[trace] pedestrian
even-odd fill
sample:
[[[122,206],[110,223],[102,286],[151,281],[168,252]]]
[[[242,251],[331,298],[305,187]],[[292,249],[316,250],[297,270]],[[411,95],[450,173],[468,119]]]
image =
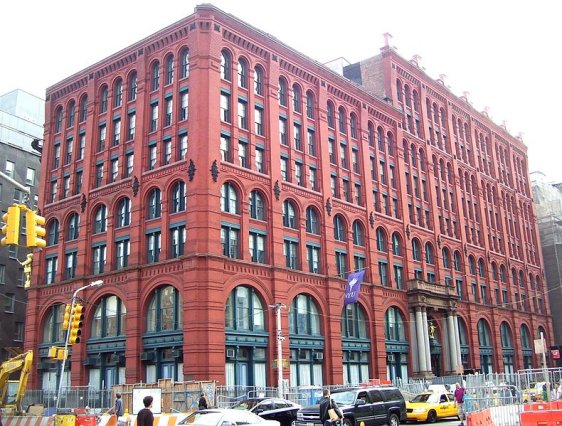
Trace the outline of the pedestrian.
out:
[[[153,412],[149,409],[152,407],[153,400],[152,396],[148,395],[143,398],[143,403],[145,408],[141,409],[138,413],[136,422],[137,426],[153,426],[154,420]]]
[[[123,416],[124,412],[123,407],[123,402],[121,398],[123,396],[119,393],[116,393],[116,397],[114,405],[110,410],[110,414],[114,414],[118,417],[119,417]]]
[[[458,411],[458,416],[460,420],[461,421],[460,426],[464,426],[465,414],[464,399],[465,391],[464,387],[462,387],[457,381],[456,386],[456,388],[454,392],[454,401]]]
[[[208,407],[207,401],[204,393],[201,393],[201,395],[198,404],[198,409],[201,410],[207,409]]]
[[[562,400],[562,384],[558,384],[558,386],[556,394],[556,399],[561,400]]]
[[[324,426],[332,426],[338,423],[343,418],[343,414],[338,406],[335,401],[331,398],[329,389],[324,389],[323,394],[323,398],[320,402],[320,420]],[[330,416],[329,410],[333,409],[337,415],[337,419]]]

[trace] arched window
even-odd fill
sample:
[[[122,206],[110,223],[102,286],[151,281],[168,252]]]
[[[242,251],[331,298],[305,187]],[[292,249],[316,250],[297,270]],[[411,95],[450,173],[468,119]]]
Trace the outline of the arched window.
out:
[[[377,142],[378,150],[382,152],[385,152],[385,149],[384,132],[382,128],[383,127],[378,127],[377,130]]]
[[[404,162],[407,164],[409,164],[409,149],[407,140],[404,139],[403,142],[403,148]]]
[[[289,333],[292,334],[301,336],[305,335],[310,336],[317,336],[321,334],[319,312],[316,304],[312,298],[308,295],[302,294],[298,294],[292,301],[289,313]]]
[[[147,309],[147,332],[155,332],[183,330],[183,305],[181,296],[177,289],[169,285],[165,285],[154,290]]]
[[[76,110],[75,112],[75,103],[73,99],[69,104],[67,110],[67,128],[71,128],[74,126]]]
[[[299,114],[302,110],[301,105],[301,96],[302,98],[300,86],[294,83],[293,88],[293,108],[294,112],[298,112]]]
[[[78,214],[76,213],[72,213],[69,219],[67,224],[66,237],[66,241],[70,241],[75,240],[79,237],[79,226],[80,218]]]
[[[121,78],[118,78],[115,82],[113,88],[113,101],[114,107],[119,107],[122,105],[123,99],[123,83]]]
[[[265,331],[265,318],[263,306],[257,294],[253,288],[245,286],[238,286],[232,290],[227,300],[225,310],[225,327],[227,330],[250,331]]]
[[[178,181],[172,187],[170,200],[171,204],[171,213],[177,213],[186,210],[186,184],[182,181]]]
[[[58,133],[62,131],[63,121],[63,111],[62,106],[60,106],[56,109],[55,114],[55,133]]]
[[[347,130],[346,115],[345,109],[343,107],[339,107],[338,112],[338,122],[339,132],[343,134],[347,134]]]
[[[359,303],[354,303],[350,304],[347,304],[343,309],[341,320],[341,334],[343,338],[349,337],[356,338],[361,338],[363,339],[368,338],[366,316],[364,310]]]
[[[506,270],[504,265],[500,265],[499,274],[500,280],[502,283],[506,283]]]
[[[258,220],[265,220],[265,214],[264,203],[263,198],[260,192],[255,190],[250,193],[250,218]]]
[[[334,218],[333,222],[334,230],[334,238],[339,241],[346,241],[345,222],[342,216],[338,214]]]
[[[390,307],[385,314],[385,339],[389,341],[405,341],[406,339],[405,328],[404,323],[405,325],[404,319],[402,314],[397,307]]]
[[[502,322],[500,326],[500,330],[501,344],[503,349],[510,349],[513,347],[512,342],[511,336],[511,332],[507,323],[506,322]]]
[[[486,274],[485,269],[484,263],[482,259],[479,259],[478,262],[478,268],[479,276],[483,278],[484,278]]]
[[[477,325],[479,346],[491,346],[492,342],[491,341],[489,327],[485,320],[481,319],[482,320],[479,320]]]
[[[327,121],[328,127],[332,129],[335,128],[335,108],[332,102],[328,101],[327,106]]]
[[[480,363],[483,373],[488,374],[492,372],[493,368],[493,350],[490,329],[488,324],[484,319],[480,319],[477,324],[479,348],[480,350]]]
[[[460,272],[462,272],[462,263],[461,256],[459,251],[455,251],[454,254],[454,267],[455,271]]]
[[[285,79],[280,77],[279,82],[279,87],[278,92],[279,100],[279,104],[286,107],[288,103],[287,100],[287,83]]]
[[[374,147],[375,145],[375,132],[373,123],[369,121],[368,124],[368,143],[370,147]]]
[[[100,94],[100,113],[104,113],[107,111],[108,105],[108,87],[104,85],[101,89]]]
[[[148,201],[147,208],[148,206],[147,217],[149,219],[153,219],[161,217],[161,192],[158,188],[154,188],[149,191],[148,197]]]
[[[380,252],[387,252],[387,236],[385,231],[382,227],[378,227],[376,231],[376,236],[377,250]]]
[[[116,215],[116,228],[119,228],[130,225],[131,217],[131,203],[130,199],[125,197],[119,201],[117,208]]]
[[[154,91],[158,89],[160,84],[160,65],[158,61],[156,61],[152,64],[151,71],[151,90]]]
[[[306,113],[308,118],[313,119],[314,117],[314,97],[313,92],[309,90],[306,94]]]
[[[93,317],[91,329],[91,338],[99,338],[124,336],[126,332],[126,308],[121,299],[113,295],[102,298],[98,303]]]
[[[254,92],[256,95],[263,96],[263,74],[264,76],[263,70],[261,67],[257,66],[254,70]]]
[[[412,241],[412,252],[413,260],[417,261],[421,261],[421,253],[419,239],[418,241],[415,237]]]
[[[318,218],[318,213],[316,209],[312,207],[308,207],[306,210],[306,231],[310,233],[318,235],[320,232],[320,230]]]
[[[173,55],[168,55],[165,61],[166,72],[165,79],[165,85],[169,85],[173,83],[174,73],[174,59]]]
[[[47,314],[43,327],[42,339],[42,343],[58,343],[60,342],[64,343],[65,335],[65,330],[63,330],[62,325],[64,317],[65,305],[63,304],[54,304],[50,309]]]
[[[353,241],[354,245],[363,246],[365,245],[365,233],[364,228],[362,224],[359,220],[355,220],[353,223]]]
[[[222,50],[221,53],[221,78],[224,80],[228,81],[232,81],[232,59],[230,53],[226,50]]]
[[[138,84],[137,75],[136,71],[134,71],[130,74],[128,82],[128,101],[132,101],[136,100],[137,96]]]
[[[445,269],[449,269],[450,267],[450,253],[448,249],[449,248],[444,247],[442,250],[442,256],[443,266]]]
[[[357,139],[357,118],[355,114],[351,114],[350,117],[350,129],[351,137],[355,139]]]
[[[473,256],[469,256],[468,260],[469,262],[469,273],[472,275],[476,275],[476,268],[475,261]]]
[[[238,199],[238,194],[234,185],[230,182],[226,182],[221,188],[221,199],[220,203],[221,211],[230,213],[235,214],[239,214]]]
[[[243,58],[239,58],[238,63],[238,86],[242,88],[247,89],[248,87],[248,62]]]
[[[399,233],[395,231],[392,235],[392,251],[394,256],[402,256],[403,252],[402,247],[402,239]]]
[[[411,98],[410,87],[407,85],[405,85],[404,88],[404,96],[405,102],[408,107],[411,107]]]
[[[93,232],[94,234],[106,231],[107,227],[107,211],[106,206],[102,204],[95,210],[94,219],[94,227]]]
[[[496,263],[492,263],[492,279],[495,281],[499,280],[498,279],[498,269]]]
[[[390,156],[394,156],[394,140],[393,135],[391,132],[387,132],[387,141],[388,153]]]
[[[47,230],[48,228],[47,237],[47,246],[52,246],[58,243],[59,237],[59,224],[58,220],[54,219],[48,224]]]
[[[80,100],[80,105],[79,118],[80,122],[82,122],[86,121],[87,117],[87,110],[88,100],[87,95],[83,95]]]
[[[285,200],[282,205],[283,213],[283,225],[290,228],[297,229],[296,216],[296,210],[294,204],[291,200]]]
[[[433,265],[434,263],[434,256],[433,247],[431,243],[427,242],[425,246],[425,253],[426,263],[430,265]]]
[[[180,79],[187,78],[189,75],[189,49],[185,47],[180,51]]]
[[[403,93],[402,84],[400,80],[398,79],[397,78],[396,83],[397,99],[399,103],[402,103],[403,101]]]

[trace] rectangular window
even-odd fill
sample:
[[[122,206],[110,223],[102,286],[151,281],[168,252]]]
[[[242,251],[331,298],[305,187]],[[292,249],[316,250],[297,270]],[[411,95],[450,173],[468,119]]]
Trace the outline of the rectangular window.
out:
[[[296,124],[293,125],[294,144],[294,148],[298,151],[302,151],[302,130],[300,125]]]
[[[50,284],[54,283],[56,278],[58,265],[58,259],[55,255],[55,257],[51,257],[46,259],[46,274],[45,276],[46,280],[46,284]]]
[[[14,341],[23,342],[24,336],[24,323],[22,322],[17,322],[15,323],[14,336]]]
[[[388,286],[388,266],[386,262],[379,261],[378,264],[379,273],[380,279],[380,284],[385,287]]]
[[[188,135],[186,134],[182,134],[179,138],[179,146],[178,144],[179,152],[179,159],[181,160],[185,159],[187,155],[188,141]]]
[[[398,265],[394,265],[394,278],[396,285],[397,289],[403,289],[404,287],[403,274],[403,270],[402,266]]]
[[[239,99],[238,102],[238,127],[242,129],[248,129],[247,110],[247,103],[244,101]]]
[[[101,186],[103,184],[104,172],[104,167],[103,163],[101,164],[96,165],[96,178],[95,182],[96,188]]]
[[[180,93],[180,101],[179,120],[181,121],[186,120],[188,116],[189,95],[189,91],[183,91],[181,92]]]
[[[334,139],[330,138],[329,138],[328,142],[328,146],[329,152],[330,163],[335,165],[337,163],[335,154],[334,149],[335,143]]]
[[[221,134],[220,141],[220,147],[221,157],[222,161],[228,162],[232,162],[231,147],[231,142],[230,137]]]
[[[6,293],[3,295],[4,303],[4,312],[7,313],[14,313],[15,311],[15,294],[11,293]]]
[[[15,163],[11,161],[7,160],[6,159],[4,173],[8,176],[13,179],[14,178],[15,168]],[[60,146],[58,145],[56,146],[55,147],[55,158],[56,158],[60,156]],[[58,166],[58,159],[56,165],[55,164],[53,168],[59,167]],[[57,153],[57,147],[58,149],[58,156]]]
[[[129,141],[134,139],[135,135],[136,120],[136,116],[135,112],[133,112],[128,115],[128,127],[127,136]]]
[[[170,258],[176,258],[180,256],[184,255],[185,251],[186,235],[186,228],[186,225],[177,226],[170,229]]]
[[[264,153],[262,148],[256,148],[255,153],[255,162],[256,170],[261,173],[265,173],[265,171],[263,159]]]
[[[280,144],[286,146],[288,146],[287,124],[287,120],[283,118],[279,118],[279,128]]]
[[[150,130],[152,132],[156,131],[158,128],[159,108],[158,102],[153,104],[151,104],[150,111],[151,111]]]
[[[149,147],[148,166],[148,170],[152,170],[156,167],[157,161],[157,145],[155,144],[150,146]]]
[[[255,129],[255,133],[262,136],[264,135],[263,116],[264,110],[260,107],[255,107],[254,115]]]
[[[346,152],[347,154],[347,149],[345,144],[340,144],[340,163],[342,168],[346,169],[348,168],[347,159]]]
[[[321,273],[320,266],[320,248],[313,246],[307,245],[307,260],[308,268],[309,272],[316,273]]]
[[[5,265],[0,265],[0,284],[4,284],[6,283],[5,278],[6,280],[6,274],[5,276],[6,269]]]
[[[297,162],[296,164],[295,162],[295,179],[296,183],[300,186],[304,186],[303,178],[302,173],[303,164]]]
[[[309,129],[307,133],[308,153],[312,156],[316,156],[316,151],[315,134],[313,130]]]
[[[70,176],[65,176],[63,179],[63,198],[66,198],[70,196]]]
[[[75,190],[74,195],[78,194],[82,191],[83,173],[82,171],[77,171],[75,175]]]
[[[121,127],[121,121],[120,119],[116,119],[113,123],[113,129],[112,146],[115,146],[119,145],[120,141]]]
[[[86,140],[86,136],[83,132],[79,137],[79,146],[78,159],[80,160],[84,158],[85,148]]]
[[[340,278],[344,278],[347,273],[347,254],[343,252],[337,251],[336,250],[335,256],[337,272],[337,274]]]
[[[380,182],[386,185],[387,183],[386,166],[384,161],[380,159],[379,164],[380,165],[379,172]]]
[[[223,248],[223,255],[224,255],[230,258],[239,258],[239,230],[237,229],[226,226],[221,226],[221,241]]]
[[[298,260],[298,244],[297,242],[285,240],[283,248],[283,253],[285,257],[286,262],[286,266],[291,269],[299,269]]]
[[[288,164],[288,160],[285,158],[281,158],[280,161],[280,168],[281,176],[283,181],[289,181]]]
[[[317,171],[315,168],[311,167],[309,169],[309,179],[310,189],[316,191],[318,190],[317,175]]]
[[[99,126],[99,133],[98,148],[98,152],[100,152],[104,150],[106,145],[106,137],[107,129],[105,124]]]
[[[261,234],[254,232],[250,232],[249,237],[249,249],[252,262],[261,263],[265,263],[266,261],[265,240],[265,236]]]
[[[330,178],[330,185],[332,197],[339,198],[339,192],[337,176],[331,175]]]
[[[362,206],[361,185],[360,183],[356,183],[355,185],[354,183],[354,200],[355,204]]]
[[[351,202],[350,185],[350,184],[348,180],[344,179],[342,182],[343,198],[345,201],[350,202]]]
[[[163,164],[165,165],[170,164],[172,156],[172,141],[169,139],[163,142],[164,147],[163,154]]]
[[[220,98],[220,102],[221,120],[224,122],[230,123],[231,122],[230,101],[230,95],[226,93],[222,92],[221,93]]]
[[[130,239],[125,239],[115,243],[115,255],[116,257],[115,262],[115,266],[117,270],[125,268],[128,264],[128,258],[130,254]]]
[[[71,252],[73,253],[68,253],[67,252],[66,257],[65,278],[66,279],[70,279],[74,278],[76,274],[77,258],[77,252]]]
[[[134,163],[134,155],[133,153],[129,153],[125,155],[126,163],[126,176],[124,177],[128,177],[132,176]]]
[[[169,126],[172,124],[173,110],[173,98],[170,97],[165,99],[165,110],[166,108],[165,115],[165,126]]]
[[[59,144],[56,144],[54,148],[53,165],[53,169],[59,168],[60,162],[61,149]],[[14,163],[10,161],[6,161],[6,165],[5,172],[9,177],[13,178],[14,170]]]
[[[66,146],[65,165],[66,165],[70,164],[72,160],[73,142],[73,139],[71,138],[66,140]]]
[[[239,140],[238,147],[238,153],[239,165],[242,167],[246,168],[248,167],[247,154],[247,143],[240,141]]]
[[[352,149],[352,159],[351,157],[352,162],[352,166],[353,170],[355,173],[359,173],[359,172],[358,151],[356,149]]]
[[[93,256],[92,261],[92,274],[99,274],[105,272],[106,256],[106,245],[104,244],[93,247],[92,256]]]
[[[154,263],[159,261],[159,257],[161,249],[161,235],[160,231],[156,231],[146,235],[147,243],[147,263]]]
[[[58,185],[56,180],[51,182],[50,193],[50,201],[53,202],[56,200],[57,194],[57,189]]]
[[[118,158],[115,158],[111,160],[111,182],[115,182],[117,180],[118,176],[119,166],[119,162]]]

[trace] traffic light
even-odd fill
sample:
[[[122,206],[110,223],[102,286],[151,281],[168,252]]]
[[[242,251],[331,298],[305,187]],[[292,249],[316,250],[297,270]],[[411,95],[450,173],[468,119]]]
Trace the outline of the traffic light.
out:
[[[69,343],[71,344],[80,343],[81,329],[83,324],[84,316],[83,311],[83,307],[80,303],[75,303],[74,308],[72,312],[72,316],[70,324],[70,331]]]
[[[20,208],[17,204],[9,207],[7,212],[2,216],[2,220],[6,223],[1,229],[2,234],[6,236],[0,242],[2,246],[11,245],[18,245],[19,241],[20,227]]]
[[[57,347],[55,346],[51,346],[49,349],[48,354],[48,358],[53,358],[51,359],[57,358]]]
[[[38,247],[42,248],[46,247],[46,241],[43,237],[46,235],[46,231],[44,227],[45,223],[45,218],[39,215],[34,211],[30,209],[26,209],[26,247],[31,248]]]
[[[64,317],[62,327],[63,330],[68,330],[70,324],[71,306],[70,304],[66,304],[64,315]]]
[[[61,361],[67,358],[68,351],[66,349],[62,348],[57,348],[57,352],[56,359]]]

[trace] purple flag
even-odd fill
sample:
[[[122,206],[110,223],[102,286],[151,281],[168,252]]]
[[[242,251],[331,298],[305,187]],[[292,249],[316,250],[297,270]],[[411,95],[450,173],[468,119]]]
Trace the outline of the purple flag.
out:
[[[366,270],[361,270],[361,271],[349,274],[347,280],[345,291],[344,302],[344,306],[348,304],[356,303],[358,299],[360,287]]]

